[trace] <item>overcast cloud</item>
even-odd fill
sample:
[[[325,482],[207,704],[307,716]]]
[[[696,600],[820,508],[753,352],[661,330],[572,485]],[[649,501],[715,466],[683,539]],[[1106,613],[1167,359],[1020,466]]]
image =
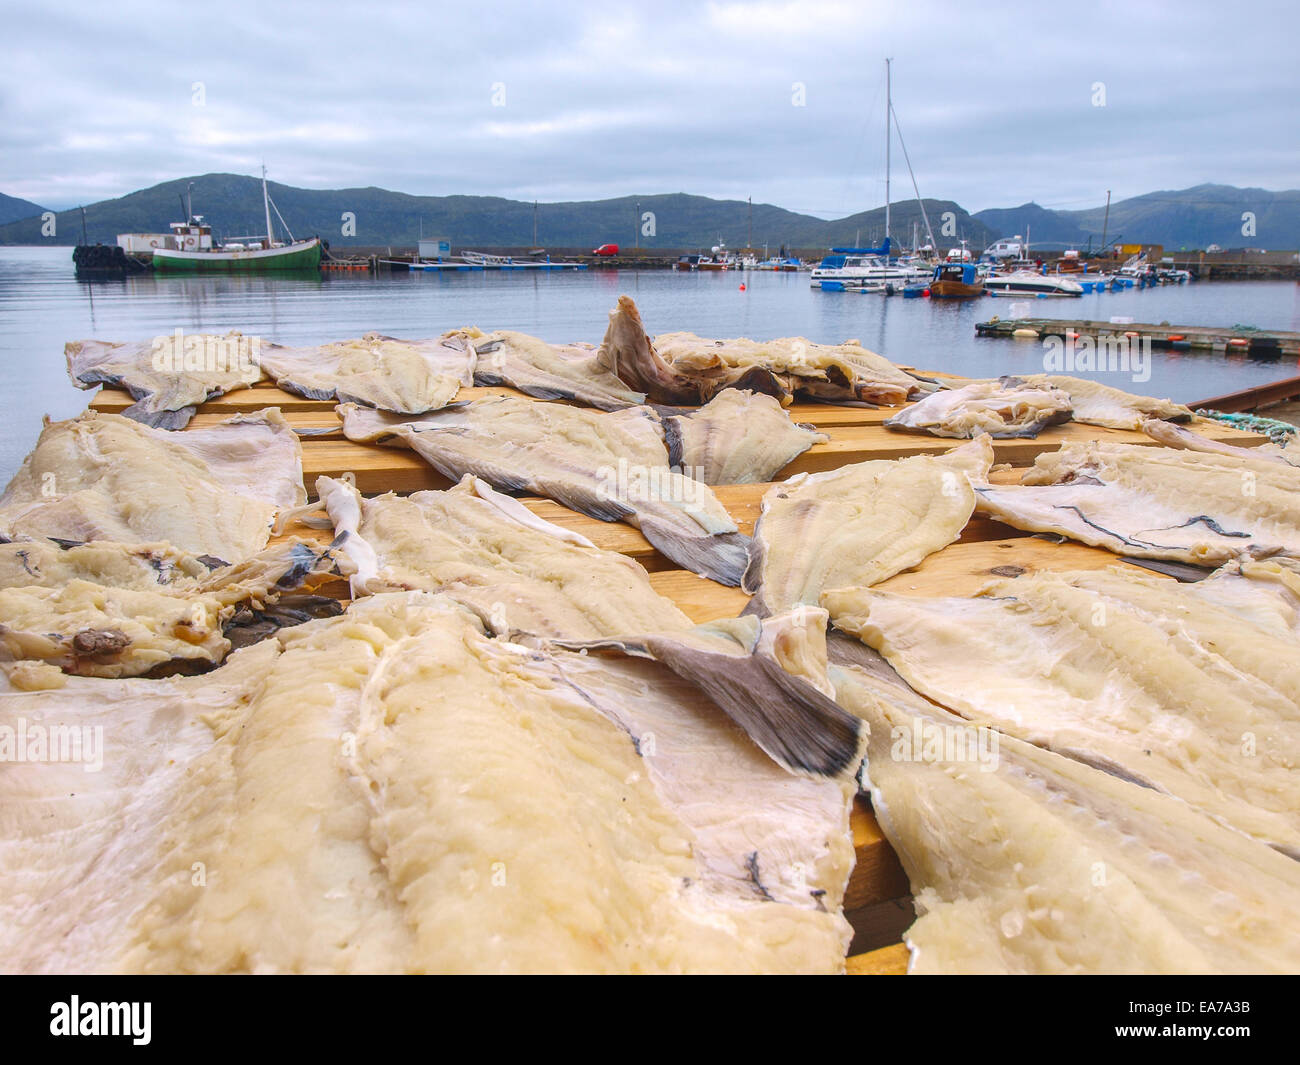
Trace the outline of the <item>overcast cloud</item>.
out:
[[[214,171],[256,173],[264,159],[275,181],[309,188],[377,186],[418,194],[486,194],[551,201],[679,191],[771,203],[824,217],[839,217],[883,203],[884,57],[894,58],[894,104],[923,196],[953,199],[971,211],[1032,201],[1063,209],[1096,206],[1111,188],[1116,198],[1209,182],[1280,189],[1300,186],[1297,119],[1300,6],[1286,3],[1119,2],[995,4],[818,0],[748,3],[453,3],[373,5],[225,0],[215,3],[90,2],[5,5],[0,86],[0,191],[58,208],[112,197],[171,178]],[[896,142],[893,199],[910,197],[910,182]]]

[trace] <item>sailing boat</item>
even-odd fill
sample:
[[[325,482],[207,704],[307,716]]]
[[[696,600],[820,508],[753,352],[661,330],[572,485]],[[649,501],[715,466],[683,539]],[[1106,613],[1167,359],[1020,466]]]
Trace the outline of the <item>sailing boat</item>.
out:
[[[888,293],[928,277],[928,271],[912,264],[891,259],[890,208],[890,157],[892,138],[892,102],[891,59],[885,59],[886,69],[885,233],[882,245],[876,248],[835,247],[812,272],[810,282],[812,287],[827,290],[851,290]]]
[[[213,248],[210,240],[191,240],[186,237],[193,230],[211,229],[201,225],[201,217],[196,218],[186,206],[189,217],[185,223],[173,223],[171,227],[181,247],[160,247],[153,251],[152,262],[155,271],[174,273],[256,273],[318,270],[321,256],[320,238],[294,242],[291,232],[289,244],[275,242],[271,219],[272,204],[267,185],[266,170],[263,166],[262,175],[266,229],[266,238],[248,243],[230,243]]]

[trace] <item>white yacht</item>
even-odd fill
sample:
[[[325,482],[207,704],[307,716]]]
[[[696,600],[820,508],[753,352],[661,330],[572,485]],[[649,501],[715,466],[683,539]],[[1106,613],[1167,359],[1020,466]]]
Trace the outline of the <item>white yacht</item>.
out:
[[[834,248],[811,273],[810,285],[815,288],[870,287],[892,284],[899,286],[927,279],[931,271],[908,262],[889,259],[890,242],[887,237],[880,248]]]
[[[1079,283],[1063,275],[1048,275],[1029,270],[1019,270],[1008,274],[992,275],[985,279],[984,286],[986,290],[996,295],[1009,294],[1018,294],[1077,297],[1083,295],[1083,288]]]

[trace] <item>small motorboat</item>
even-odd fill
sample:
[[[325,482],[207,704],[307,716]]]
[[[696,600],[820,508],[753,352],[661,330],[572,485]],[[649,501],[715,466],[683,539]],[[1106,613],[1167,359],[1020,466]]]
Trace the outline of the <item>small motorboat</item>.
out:
[[[985,283],[978,275],[975,265],[968,262],[955,261],[940,264],[935,269],[929,286],[931,298],[940,299],[965,299],[978,297],[984,295]]]
[[[1047,275],[1028,270],[1021,270],[1007,274],[990,276],[983,281],[985,289],[995,295],[1028,295],[1045,297],[1056,296],[1078,297],[1083,295],[1082,285],[1070,278],[1059,275]]]

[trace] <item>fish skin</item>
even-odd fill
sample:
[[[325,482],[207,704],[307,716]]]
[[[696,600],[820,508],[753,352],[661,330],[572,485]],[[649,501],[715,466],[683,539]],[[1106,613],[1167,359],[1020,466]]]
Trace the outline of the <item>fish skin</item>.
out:
[[[102,385],[126,390],[137,402],[122,410],[122,415],[158,429],[172,431],[185,428],[202,402],[253,385],[265,378],[258,363],[251,360],[234,370],[217,371],[198,368],[177,370],[158,369],[154,363],[159,341],[173,339],[158,337],[150,341],[119,343],[86,339],[65,344],[65,359],[70,380],[78,388],[87,389]],[[233,331],[225,337],[202,334],[193,334],[185,340],[206,346],[210,341],[227,342],[242,335]]]
[[[707,400],[698,384],[686,375],[678,373],[658,355],[642,323],[639,311],[630,297],[619,296],[614,310],[610,312],[608,328],[597,353],[597,364],[645,395],[650,402],[665,405],[696,406]]]
[[[775,485],[766,493],[751,542],[750,558],[740,587],[754,597],[745,612],[761,615],[786,610],[800,603],[815,607],[824,588],[847,584],[873,584],[920,563],[925,557],[957,539],[977,504],[973,484],[984,481],[993,459],[992,445],[986,435],[938,456],[919,455],[900,460],[873,460],[814,475],[798,475]]]
[[[820,777],[853,777],[862,759],[863,734],[858,720],[837,705],[827,675],[825,632],[827,613],[819,608],[806,608],[762,619],[745,617],[701,625],[683,632],[654,633],[580,642],[559,640],[556,645],[576,649],[608,651],[657,661],[704,693],[745,731],[773,760],[791,772]]]
[[[972,438],[985,431],[993,438],[1035,438],[1044,428],[1071,420],[1071,406],[1068,394],[1056,388],[1032,386],[1017,378],[1004,377],[994,381],[976,381],[958,388],[934,392],[884,422],[885,428],[899,431],[922,432],[941,437]]]
[[[494,397],[412,420],[378,417],[348,404],[340,407],[346,437],[359,442],[398,438],[453,482],[471,473],[501,491],[526,491],[545,496],[601,521],[624,521],[640,529],[652,544],[679,565],[723,583],[738,585],[750,543],[706,485],[669,469],[658,415],[647,406],[610,413],[507,397]]]
[[[903,864],[912,888],[919,918],[904,935],[911,952],[910,973],[1121,973],[1294,972],[1300,963],[1300,864],[1219,825],[1175,799],[998,733],[988,769],[971,759],[947,760],[948,751],[915,752],[915,735],[972,738],[972,723],[851,669],[831,669],[838,699],[867,722],[870,733],[865,781],[878,822]]]
[[[1294,620],[1300,607],[1300,583],[1287,584],[1291,571],[1276,565],[1247,563],[1198,583],[1183,584],[1130,569],[1033,575],[990,582],[977,598],[917,598],[858,588],[827,591],[822,599],[836,625],[877,649],[916,691],[972,721],[1092,764],[1118,767],[1127,776],[1178,797],[1211,818],[1288,853],[1300,853],[1300,679],[1291,667],[1300,648]]]
[[[1057,534],[1128,556],[1214,566],[1233,558],[1300,554],[1300,474],[1291,466],[1248,454],[1226,455],[1157,447],[1089,441],[1039,455],[1017,485],[977,484],[978,510],[1024,531]]]

